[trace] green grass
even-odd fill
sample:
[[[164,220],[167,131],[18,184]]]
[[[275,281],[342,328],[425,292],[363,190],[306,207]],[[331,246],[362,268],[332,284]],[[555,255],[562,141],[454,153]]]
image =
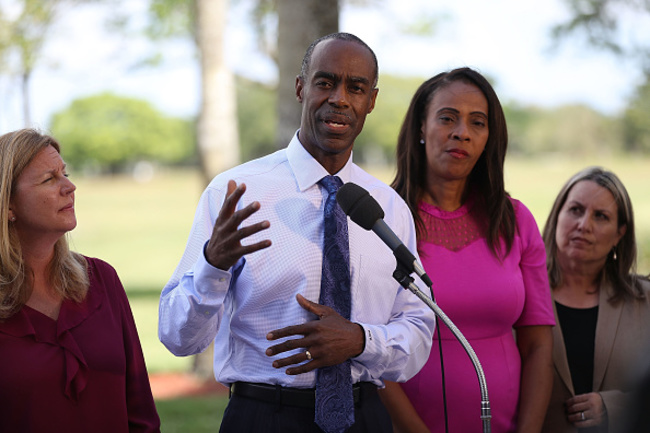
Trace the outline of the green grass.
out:
[[[195,171],[160,171],[149,183],[138,183],[128,176],[84,178],[73,178],[77,186],[77,206],[78,226],[71,234],[71,244],[74,249],[84,254],[104,259],[115,267],[128,293],[138,328],[148,368],[152,372],[189,370],[191,359],[175,357],[164,348],[157,338],[158,298],[162,288],[173,272],[183,252],[198,200],[203,187],[200,177]],[[577,160],[555,156],[530,159],[507,158],[506,166],[506,189],[531,209],[541,229],[554,199],[562,184],[578,170],[588,165],[602,165],[618,174],[628,189],[633,201],[636,217],[639,248],[639,272],[650,274],[650,195],[647,190],[650,185],[650,158],[592,158]],[[369,170],[386,182],[391,182],[394,173],[391,169]]]
[[[86,255],[94,255],[106,260],[115,266],[128,290],[155,289],[159,291],[170,276],[182,254],[192,222],[195,209],[203,186],[197,173],[193,171],[164,171],[157,174],[149,183],[138,183],[128,176],[73,179],[77,184],[76,203],[78,226],[72,233],[73,246]]]
[[[129,295],[149,371],[154,372],[189,370],[191,358],[177,358],[165,349],[157,338],[158,310],[158,299],[163,286],[171,276],[183,252],[197,203],[203,187],[199,175],[194,171],[160,171],[148,183],[138,183],[131,176],[72,178],[77,186],[76,199],[77,227],[70,235],[72,248],[86,255],[101,258],[115,267]]]
[[[208,396],[184,398],[168,400],[158,400],[156,404],[161,421],[161,431],[164,433],[214,433],[218,431],[226,405],[228,400],[227,396],[218,395],[216,396]]]

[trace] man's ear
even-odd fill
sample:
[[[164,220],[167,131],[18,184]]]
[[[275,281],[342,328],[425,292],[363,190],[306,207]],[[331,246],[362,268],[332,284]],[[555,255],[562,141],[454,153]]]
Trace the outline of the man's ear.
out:
[[[299,103],[302,103],[303,99],[303,94],[304,84],[303,80],[300,76],[296,76],[295,90],[296,92],[296,98]]]
[[[374,88],[371,92],[372,92],[371,97],[371,103],[367,112],[367,114],[370,114],[374,109],[376,100],[379,90],[378,88]]]

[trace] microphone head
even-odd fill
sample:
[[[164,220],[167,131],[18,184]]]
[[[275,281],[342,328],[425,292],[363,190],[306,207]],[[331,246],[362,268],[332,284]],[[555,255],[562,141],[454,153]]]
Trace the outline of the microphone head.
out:
[[[377,201],[363,188],[353,183],[349,182],[339,188],[336,197],[338,203],[344,212],[358,225],[367,230],[371,230],[374,225],[379,219],[383,219],[384,215],[383,210]]]

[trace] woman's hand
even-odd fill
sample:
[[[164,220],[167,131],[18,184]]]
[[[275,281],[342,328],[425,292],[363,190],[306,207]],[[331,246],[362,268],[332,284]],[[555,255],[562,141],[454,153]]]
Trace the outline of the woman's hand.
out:
[[[582,428],[600,425],[606,418],[606,411],[603,400],[599,393],[590,393],[578,395],[567,400],[565,404],[567,411],[567,419],[577,427]]]

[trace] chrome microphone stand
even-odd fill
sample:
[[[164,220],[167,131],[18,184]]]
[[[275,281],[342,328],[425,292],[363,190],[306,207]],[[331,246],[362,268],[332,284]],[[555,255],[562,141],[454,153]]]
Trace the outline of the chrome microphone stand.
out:
[[[481,397],[481,417],[483,428],[483,433],[491,433],[491,412],[485,376],[480,362],[475,352],[467,340],[461,332],[442,310],[438,307],[436,303],[422,292],[414,282],[414,279],[406,272],[398,259],[397,269],[394,271],[393,276],[404,288],[409,290],[424,302],[444,323],[459,341],[470,358],[473,365],[476,371],[480,387]]]

